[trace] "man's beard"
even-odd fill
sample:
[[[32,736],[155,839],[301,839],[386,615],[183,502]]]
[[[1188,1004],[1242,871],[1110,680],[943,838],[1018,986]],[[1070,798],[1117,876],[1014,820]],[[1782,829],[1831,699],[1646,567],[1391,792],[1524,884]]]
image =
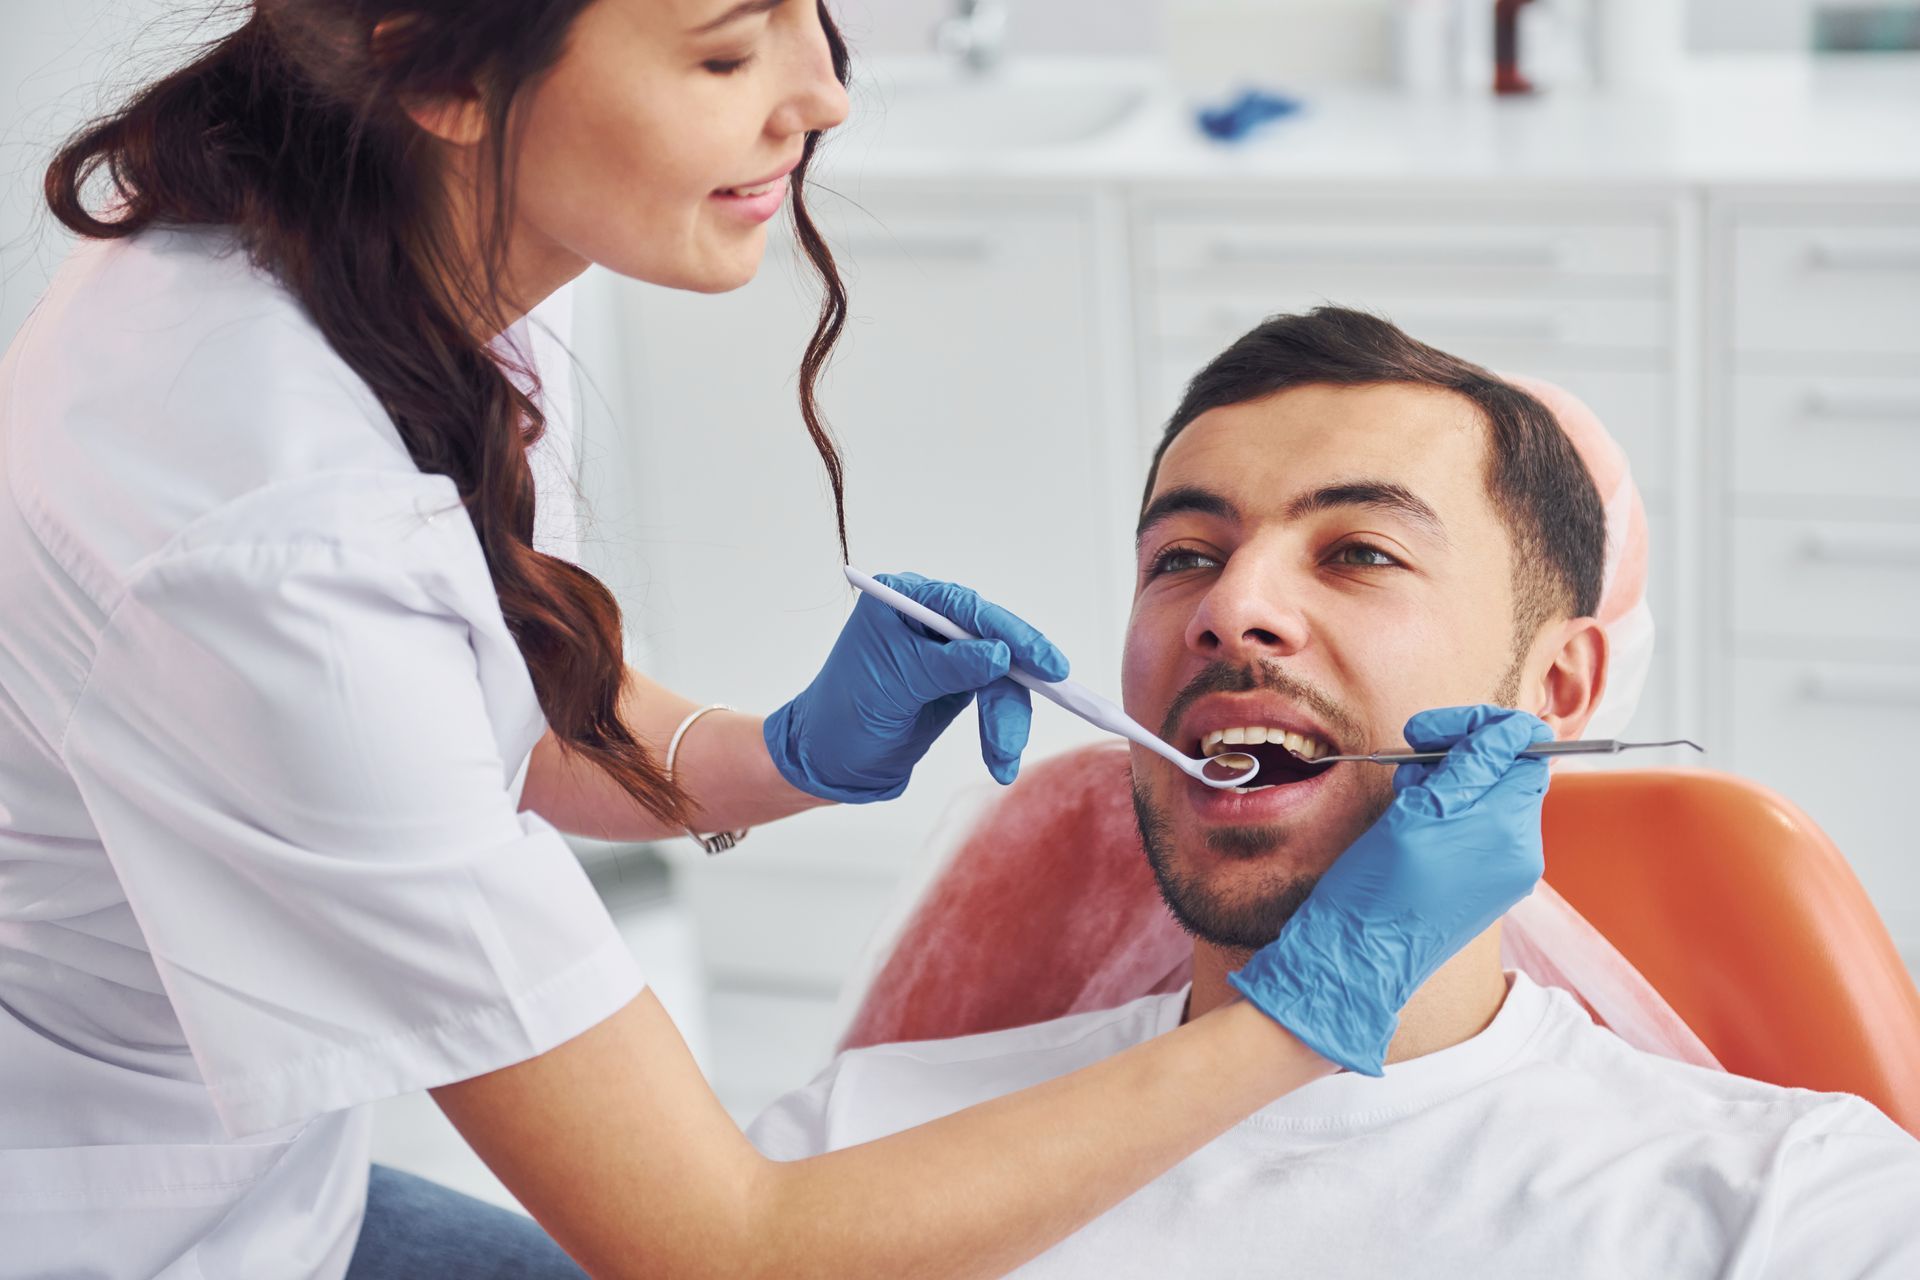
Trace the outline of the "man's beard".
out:
[[[1317,885],[1321,872],[1278,872],[1252,889],[1229,898],[1210,891],[1203,877],[1183,873],[1176,864],[1170,823],[1136,778],[1131,792],[1140,837],[1166,906],[1180,927],[1198,940],[1221,948],[1251,951],[1271,943]],[[1325,695],[1268,663],[1232,675],[1216,667],[1204,671],[1172,700],[1163,737],[1172,734],[1180,716],[1196,697],[1209,692],[1272,689],[1314,707],[1332,720],[1346,719]],[[1207,849],[1232,859],[1262,858],[1283,850],[1296,835],[1285,826],[1216,828],[1205,833]],[[1392,770],[1358,763],[1353,767],[1375,769],[1379,776],[1363,792],[1356,821],[1348,827],[1348,844],[1373,825],[1393,802]],[[1526,653],[1522,648],[1500,680],[1492,700],[1496,705],[1513,706]],[[1294,864],[1331,865],[1323,850],[1302,850]],[[1345,749],[1367,749],[1355,743]]]
[[[1210,889],[1202,876],[1183,873],[1176,864],[1169,822],[1136,781],[1131,793],[1142,842],[1165,904],[1181,928],[1200,941],[1224,948],[1251,951],[1272,942],[1319,882],[1320,872],[1279,871],[1245,892],[1229,897]],[[1272,855],[1287,845],[1292,834],[1285,826],[1217,828],[1204,836],[1208,849],[1234,859],[1253,859]],[[1361,819],[1351,828],[1356,838],[1390,806],[1393,797],[1389,775],[1384,789],[1367,793]],[[1304,860],[1316,865],[1322,860],[1310,850]]]

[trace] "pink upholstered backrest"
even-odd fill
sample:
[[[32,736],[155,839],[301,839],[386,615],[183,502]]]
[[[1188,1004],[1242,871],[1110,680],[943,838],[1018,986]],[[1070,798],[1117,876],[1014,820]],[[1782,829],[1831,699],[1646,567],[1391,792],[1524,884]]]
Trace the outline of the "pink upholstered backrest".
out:
[[[1130,800],[1129,756],[1126,744],[1118,741],[1086,747],[1030,765],[963,838],[912,911],[843,1038],[842,1047],[946,1037],[1021,1025],[1084,1010],[1110,1008],[1160,988],[1189,959],[1191,943],[1166,912],[1140,842]]]

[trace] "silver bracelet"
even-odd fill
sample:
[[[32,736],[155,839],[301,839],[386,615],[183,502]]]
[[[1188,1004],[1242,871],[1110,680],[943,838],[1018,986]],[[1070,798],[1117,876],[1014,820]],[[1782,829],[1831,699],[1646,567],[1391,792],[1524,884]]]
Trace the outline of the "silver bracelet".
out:
[[[665,754],[664,771],[668,781],[672,780],[678,747],[687,730],[702,716],[711,711],[720,710],[732,711],[736,709],[726,704],[714,703],[697,708],[683,719],[672,734]],[[704,836],[690,827],[685,827],[686,834],[710,856],[731,849],[747,836],[747,829]]]

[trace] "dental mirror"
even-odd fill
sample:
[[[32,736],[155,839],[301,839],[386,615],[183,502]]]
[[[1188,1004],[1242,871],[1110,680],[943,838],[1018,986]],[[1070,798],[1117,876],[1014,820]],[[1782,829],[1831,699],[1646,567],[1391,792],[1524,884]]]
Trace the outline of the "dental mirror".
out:
[[[1007,677],[1100,728],[1116,734],[1158,754],[1210,788],[1227,789],[1247,785],[1259,770],[1259,761],[1246,752],[1225,752],[1202,760],[1187,756],[1129,717],[1119,706],[1072,680],[1047,682],[1015,667]],[[949,640],[968,640],[977,638],[941,615],[849,565],[843,570],[851,585]]]

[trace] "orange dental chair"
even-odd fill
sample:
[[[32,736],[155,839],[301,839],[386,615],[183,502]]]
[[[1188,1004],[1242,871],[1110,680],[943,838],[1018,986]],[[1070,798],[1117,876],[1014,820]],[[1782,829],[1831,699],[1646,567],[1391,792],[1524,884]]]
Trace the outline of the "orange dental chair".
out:
[[[1920,996],[1864,891],[1830,840],[1792,804],[1756,784],[1708,770],[1556,773],[1544,809],[1545,878],[1631,962],[1728,1070],[1778,1084],[1859,1094],[1920,1137]],[[860,998],[841,1047],[954,1036],[1036,1022],[1179,987],[1191,944],[1166,914],[1134,828],[1125,745],[1100,743],[1037,763],[980,818],[920,897]]]

